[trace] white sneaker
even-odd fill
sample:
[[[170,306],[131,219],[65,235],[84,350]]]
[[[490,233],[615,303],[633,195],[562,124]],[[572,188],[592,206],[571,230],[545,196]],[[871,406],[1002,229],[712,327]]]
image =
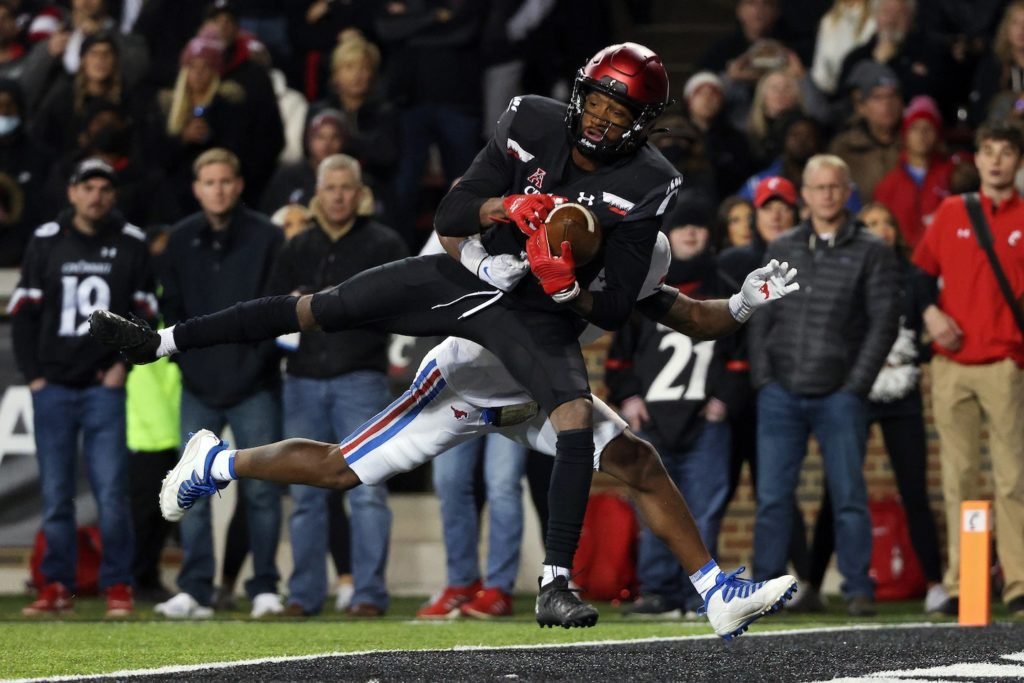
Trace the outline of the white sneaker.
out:
[[[251,618],[260,618],[270,615],[280,615],[285,611],[279,594],[269,592],[257,594],[253,599],[252,605]]]
[[[350,583],[342,583],[338,585],[334,609],[338,612],[345,612],[351,605],[354,594],[354,585]]]
[[[212,495],[227,486],[230,482],[217,482],[210,475],[210,470],[215,454],[227,448],[227,444],[221,440],[209,430],[203,429],[191,435],[186,445],[181,458],[173,469],[169,471],[163,480],[159,497],[161,513],[166,520],[173,522],[180,520],[199,498]]]
[[[154,612],[170,619],[209,619],[213,617],[215,611],[209,607],[201,606],[189,593],[181,592],[164,602],[158,603],[154,608]]]
[[[719,574],[715,585],[706,596],[703,609],[716,633],[728,641],[741,634],[755,621],[761,617],[777,611],[791,598],[797,587],[797,580],[788,574],[768,581],[757,582],[736,578],[745,568],[741,567],[733,572]]]
[[[949,599],[949,595],[945,590],[942,584],[934,584],[927,592],[924,602],[924,609],[925,613],[941,613],[945,605]]]

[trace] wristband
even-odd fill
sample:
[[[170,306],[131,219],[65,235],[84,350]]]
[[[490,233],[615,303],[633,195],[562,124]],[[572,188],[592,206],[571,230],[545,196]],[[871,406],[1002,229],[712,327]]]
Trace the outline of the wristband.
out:
[[[572,287],[562,290],[551,295],[553,300],[558,303],[566,303],[573,300],[580,294],[581,290],[578,281],[574,281]]]
[[[460,262],[472,273],[477,276],[481,264],[489,255],[484,247],[478,237],[471,237],[461,242],[459,246],[460,252]]]
[[[741,293],[735,293],[730,298],[728,304],[729,311],[732,317],[738,322],[745,323],[752,314],[753,310],[743,297]]]

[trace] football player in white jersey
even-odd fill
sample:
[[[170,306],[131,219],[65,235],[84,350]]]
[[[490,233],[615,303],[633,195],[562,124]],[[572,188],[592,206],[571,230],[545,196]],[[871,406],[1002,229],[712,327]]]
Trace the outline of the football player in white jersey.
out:
[[[409,390],[338,445],[294,438],[250,449],[233,450],[207,429],[192,436],[178,465],[166,476],[160,497],[161,512],[169,521],[179,520],[199,497],[211,495],[235,478],[253,478],[347,490],[362,483],[375,484],[425,463],[461,442],[494,432],[554,456],[556,434],[549,420],[492,353],[475,343],[450,336],[426,355]],[[594,466],[626,484],[646,524],[673,551],[705,601],[705,609],[716,633],[728,640],[742,633],[753,621],[780,608],[794,593],[797,581],[788,575],[755,584],[735,577],[741,570],[722,573],[704,545],[683,498],[667,475],[653,446],[635,436],[616,412],[594,397]],[[796,290],[795,271],[775,262],[752,272],[729,303],[735,324],[726,329],[701,321],[701,304],[662,285],[671,258],[667,237],[659,235],[650,269],[636,308],[667,326],[695,337],[721,336],[734,330],[759,306]],[[591,325],[580,338],[585,343],[599,336],[601,331]],[[600,287],[600,276],[591,287]]]

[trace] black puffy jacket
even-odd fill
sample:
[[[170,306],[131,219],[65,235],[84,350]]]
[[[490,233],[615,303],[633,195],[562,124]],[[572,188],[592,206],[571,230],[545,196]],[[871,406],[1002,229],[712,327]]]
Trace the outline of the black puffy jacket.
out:
[[[757,389],[775,380],[792,393],[817,397],[844,389],[866,398],[896,336],[901,308],[900,274],[893,250],[867,231],[863,224],[851,218],[839,230],[833,239],[821,240],[805,220],[767,246],[766,261],[773,258],[797,268],[800,290],[761,309],[750,321],[749,340],[753,384]]]

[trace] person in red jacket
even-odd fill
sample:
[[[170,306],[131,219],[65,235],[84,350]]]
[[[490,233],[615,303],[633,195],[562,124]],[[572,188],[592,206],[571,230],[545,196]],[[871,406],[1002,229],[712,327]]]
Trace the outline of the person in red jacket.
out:
[[[940,203],[949,195],[950,178],[953,166],[951,160],[939,150],[942,127],[941,115],[934,100],[925,94],[911,99],[904,113],[902,127],[904,146],[898,165],[885,176],[876,188],[874,198],[885,205],[895,216],[905,242],[911,249],[917,245]]]

